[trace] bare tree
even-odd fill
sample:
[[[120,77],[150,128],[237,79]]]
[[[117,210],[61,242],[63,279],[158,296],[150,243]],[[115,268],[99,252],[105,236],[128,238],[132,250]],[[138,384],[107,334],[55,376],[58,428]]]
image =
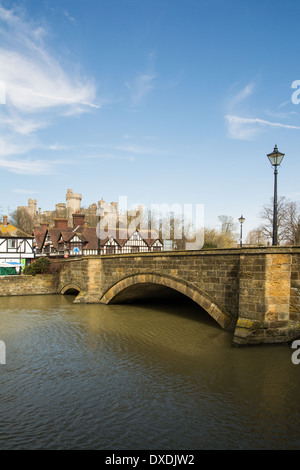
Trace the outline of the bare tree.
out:
[[[246,242],[247,244],[252,245],[263,246],[267,244],[267,240],[265,236],[259,228],[258,228],[250,231],[247,236]]]
[[[30,235],[32,234],[34,223],[32,218],[28,211],[24,208],[18,208],[18,209],[11,213],[10,212],[9,219],[10,223],[26,233]]]
[[[284,212],[283,216],[284,234],[285,240],[292,244],[292,245],[296,245],[300,244],[300,206],[299,202],[292,201],[287,203],[286,209]]]
[[[221,215],[217,218],[220,220],[221,224],[222,225],[221,230],[224,234],[236,237],[237,235],[236,230],[237,232],[237,225],[234,221],[233,217],[225,215]]]
[[[290,201],[283,196],[278,199],[277,212],[278,242],[287,242],[291,244],[300,244],[300,206],[299,202]],[[272,238],[273,234],[273,198],[271,202],[263,207],[260,216],[265,222],[257,229],[267,238]]]

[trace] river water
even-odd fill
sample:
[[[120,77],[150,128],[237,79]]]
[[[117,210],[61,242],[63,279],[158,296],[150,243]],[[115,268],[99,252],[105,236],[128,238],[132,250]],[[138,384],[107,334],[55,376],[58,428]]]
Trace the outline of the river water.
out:
[[[158,449],[171,450],[190,449],[300,449],[300,366],[291,362],[292,349],[289,345],[236,348],[231,345],[232,334],[225,332],[199,307],[187,301],[136,305],[95,305],[73,304],[74,297],[54,295],[1,298],[0,323],[0,338],[6,344],[6,364],[0,365],[0,449],[114,449],[123,450]]]

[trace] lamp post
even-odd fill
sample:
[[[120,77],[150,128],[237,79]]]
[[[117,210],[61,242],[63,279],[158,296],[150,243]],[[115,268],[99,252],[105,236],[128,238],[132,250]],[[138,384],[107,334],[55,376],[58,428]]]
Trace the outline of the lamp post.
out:
[[[240,223],[240,248],[242,248],[242,224],[244,223],[245,219],[241,214],[241,217],[238,219]]]
[[[278,171],[277,169],[280,165],[285,155],[285,154],[279,152],[276,144],[273,151],[273,152],[269,154],[267,154],[267,156],[271,164],[274,168],[274,190],[273,213],[273,236],[272,245],[275,246],[278,244],[278,238],[277,215],[277,177]]]
[[[97,210],[97,214],[99,218],[98,226],[97,227],[98,245],[98,255],[100,255],[101,254],[100,241],[101,232],[100,227],[101,218],[103,214],[104,210],[100,205]]]

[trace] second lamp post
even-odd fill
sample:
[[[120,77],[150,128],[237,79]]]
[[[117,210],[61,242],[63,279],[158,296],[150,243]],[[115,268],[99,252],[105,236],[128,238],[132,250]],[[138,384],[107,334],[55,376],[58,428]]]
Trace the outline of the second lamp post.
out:
[[[240,248],[242,248],[242,224],[244,223],[245,219],[242,214],[241,217],[238,219],[240,223]]]

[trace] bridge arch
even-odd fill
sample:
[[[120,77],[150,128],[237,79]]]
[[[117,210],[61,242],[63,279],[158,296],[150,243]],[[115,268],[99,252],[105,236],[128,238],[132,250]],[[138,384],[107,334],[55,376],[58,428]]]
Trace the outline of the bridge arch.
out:
[[[234,325],[233,318],[219,307],[210,297],[210,296],[203,291],[192,284],[167,275],[148,274],[138,274],[127,277],[119,281],[106,291],[104,295],[100,298],[100,302],[106,304],[113,303],[120,294],[125,290],[133,286],[144,284],[153,284],[168,287],[186,296],[191,299],[200,306],[225,330],[232,329]]]
[[[77,294],[81,292],[81,287],[76,284],[72,284],[72,283],[64,286],[60,291],[61,294]]]

